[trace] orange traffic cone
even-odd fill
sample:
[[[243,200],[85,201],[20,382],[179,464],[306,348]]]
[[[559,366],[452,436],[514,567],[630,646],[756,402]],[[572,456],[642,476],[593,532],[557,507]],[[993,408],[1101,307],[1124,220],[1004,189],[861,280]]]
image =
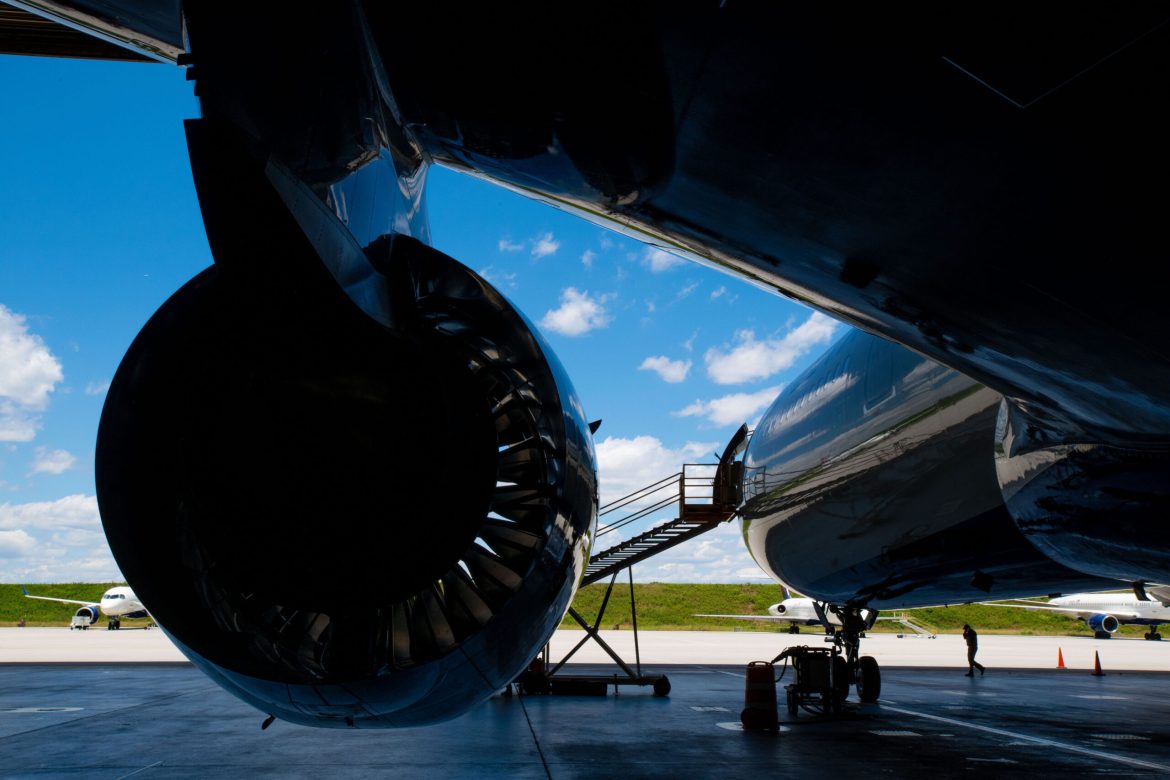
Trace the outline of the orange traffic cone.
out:
[[[1058,646],[1058,660],[1057,669],[1065,669],[1067,668],[1064,661],[1062,653],[1062,649]]]
[[[1095,651],[1095,656],[1094,669],[1091,675],[1094,676],[1104,676],[1104,672],[1102,670],[1099,658],[1099,653]]]
[[[745,730],[758,730],[779,733],[777,706],[776,683],[773,664],[766,662],[752,662],[746,667],[745,706],[741,713],[741,724]]]

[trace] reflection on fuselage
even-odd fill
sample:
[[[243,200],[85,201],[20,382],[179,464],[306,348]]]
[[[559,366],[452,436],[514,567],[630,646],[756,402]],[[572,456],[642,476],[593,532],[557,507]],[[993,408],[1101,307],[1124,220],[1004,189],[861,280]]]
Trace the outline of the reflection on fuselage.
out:
[[[745,540],[755,560],[773,577],[815,598],[881,608],[918,606],[1082,589],[1102,583],[1050,561],[1022,537],[1004,508],[994,468],[993,435],[1000,395],[966,377],[885,340],[857,331],[845,336],[800,378],[788,386],[760,421],[745,453],[743,525]]]

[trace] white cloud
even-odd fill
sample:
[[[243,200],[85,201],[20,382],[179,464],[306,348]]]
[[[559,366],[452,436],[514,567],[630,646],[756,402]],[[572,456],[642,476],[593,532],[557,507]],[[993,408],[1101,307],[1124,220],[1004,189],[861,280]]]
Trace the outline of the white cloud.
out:
[[[0,303],[0,394],[18,404],[33,409],[42,409],[47,406],[50,394],[63,378],[61,366],[40,337],[28,332],[25,317],[14,313]]]
[[[30,468],[29,475],[44,474],[59,475],[72,468],[76,461],[76,457],[72,454],[65,450],[47,450],[44,446],[36,449],[36,456]]]
[[[532,239],[532,243],[531,256],[535,258],[541,258],[555,254],[560,249],[560,243],[555,240],[553,233],[548,232]]]
[[[733,305],[739,300],[739,295],[728,290],[726,286],[721,286],[710,294],[709,300],[713,302],[718,301],[727,305]]]
[[[648,247],[643,250],[642,257],[642,262],[652,273],[661,273],[684,263],[683,259],[656,247]]]
[[[699,330],[695,330],[689,338],[681,344],[687,353],[693,352],[694,347],[694,343],[699,333]]]
[[[84,390],[84,393],[89,396],[97,396],[105,394],[108,390],[110,386],[110,382],[106,381],[107,382],[88,382]]]
[[[815,312],[803,323],[780,338],[757,340],[752,330],[739,331],[736,335],[737,344],[729,349],[725,344],[724,349],[713,348],[704,353],[708,376],[718,384],[733,384],[765,378],[790,367],[814,347],[828,342],[838,326],[837,322],[819,312]]]
[[[685,463],[712,462],[716,459],[712,452],[721,446],[717,443],[701,442],[689,442],[679,449],[667,448],[658,438],[651,436],[638,436],[633,438],[608,437],[596,445],[599,470],[601,501],[603,505],[680,471]]]
[[[616,244],[611,239],[605,236],[602,236],[599,241],[599,245],[603,251],[607,251],[613,248]]]
[[[683,361],[671,360],[665,356],[646,357],[639,367],[639,370],[651,370],[657,373],[662,380],[669,383],[679,383],[684,381],[692,365],[692,360]]]
[[[92,530],[101,530],[101,524],[96,497],[78,494],[52,501],[18,504],[0,503],[0,530],[23,529],[49,530],[56,531],[67,529]]]
[[[542,328],[568,336],[579,336],[608,325],[612,319],[605,306],[610,296],[603,295],[596,298],[590,297],[587,291],[582,292],[572,287],[564,289],[561,296],[561,305],[556,309],[547,311],[539,323]]]
[[[512,242],[505,238],[501,238],[498,242],[498,251],[502,253],[512,253],[521,251],[525,248],[525,244],[522,242]]]
[[[2,503],[0,509],[0,580],[9,582],[116,581],[122,577],[105,541],[95,496],[71,495],[57,500],[19,504]]]
[[[15,558],[27,555],[32,551],[35,545],[35,539],[23,530],[0,531],[0,558]]]
[[[28,331],[25,317],[17,314],[0,304],[0,441],[31,441],[39,427],[39,416],[35,413],[43,410],[48,406],[50,394],[63,379],[62,366],[40,337]]]
[[[765,580],[769,582],[775,582],[771,577],[763,572],[753,561],[753,565],[735,572],[735,576],[743,579],[754,580]]]
[[[0,441],[7,442],[27,442],[33,440],[39,427],[39,417],[25,411],[12,402],[0,398]]]
[[[699,286],[699,282],[696,281],[686,285],[677,292],[675,297],[675,301],[679,301],[691,295]]]
[[[587,269],[591,268],[596,257],[596,253],[591,250],[585,250],[580,257],[582,263]]]
[[[736,393],[709,400],[698,400],[684,408],[672,413],[676,416],[697,416],[706,417],[711,424],[722,427],[734,423],[743,423],[749,421],[769,406],[783,387],[778,385],[752,393]]]
[[[0,562],[0,577],[9,582],[38,583],[71,582],[116,582],[124,579],[107,546],[103,543],[98,548],[82,549],[37,543],[31,554]]]

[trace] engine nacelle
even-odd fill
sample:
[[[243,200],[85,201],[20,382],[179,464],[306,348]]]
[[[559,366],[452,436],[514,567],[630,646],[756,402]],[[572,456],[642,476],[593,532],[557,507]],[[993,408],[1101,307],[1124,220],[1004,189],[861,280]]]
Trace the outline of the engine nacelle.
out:
[[[996,432],[996,469],[1005,504],[1024,536],[1047,556],[1077,570],[1098,576],[1129,581],[1163,582],[1170,578],[1170,532],[1164,520],[1170,499],[1170,450],[1162,440],[1120,446],[1094,441],[1098,437],[1063,429],[1053,421],[1036,417],[1018,405],[1007,400],[1000,406]]]
[[[782,603],[779,603],[768,606],[768,613],[777,616],[782,616],[787,610],[786,606]]]
[[[92,625],[96,623],[100,617],[100,613],[98,607],[84,606],[75,611],[75,623],[77,618],[80,618],[86,620],[88,625]]]
[[[265,712],[298,723],[332,726],[406,726],[452,718],[509,684],[547,641],[567,609],[583,570],[596,520],[596,465],[588,422],[564,372],[546,344],[503,297],[469,269],[411,239],[399,238],[385,266],[393,269],[396,327],[385,327],[359,311],[326,274],[289,263],[287,274],[264,277],[220,263],[197,276],[161,307],[132,344],[113,381],[102,417],[97,448],[98,495],[107,537],[123,573],[158,623],[192,661],[226,689]],[[265,250],[286,260],[292,253],[268,245]]]
[[[1103,632],[1111,634],[1115,633],[1119,630],[1120,626],[1118,619],[1112,615],[1106,614],[1096,614],[1089,617],[1086,622],[1089,628],[1096,632]]]

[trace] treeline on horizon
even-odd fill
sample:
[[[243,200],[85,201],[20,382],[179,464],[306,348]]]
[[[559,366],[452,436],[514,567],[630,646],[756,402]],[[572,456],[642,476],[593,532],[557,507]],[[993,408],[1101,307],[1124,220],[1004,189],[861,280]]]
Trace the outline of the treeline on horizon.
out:
[[[771,584],[712,584],[634,583],[638,628],[648,630],[689,630],[787,632],[788,621],[742,621],[730,619],[694,617],[695,613],[765,615],[769,606],[783,599],[778,586]],[[1060,614],[973,604],[904,611],[918,624],[935,633],[958,633],[966,622],[981,632],[1035,635],[1092,635],[1084,624]],[[0,626],[14,626],[22,617],[29,626],[68,626],[77,609],[75,605],[24,598],[20,584],[0,584]],[[31,594],[96,602],[108,588],[126,583],[69,583],[28,585]],[[632,628],[628,582],[616,584],[601,625],[603,630],[628,630]],[[574,601],[574,609],[592,625],[605,592],[605,584],[594,584],[581,589]],[[909,630],[893,621],[878,621],[874,632],[905,633]],[[1140,626],[1122,627],[1121,635],[1140,636],[1148,629]],[[578,628],[578,624],[567,614],[561,627]],[[801,631],[816,633],[822,629],[805,626]],[[883,616],[897,614],[902,611],[883,612]]]

